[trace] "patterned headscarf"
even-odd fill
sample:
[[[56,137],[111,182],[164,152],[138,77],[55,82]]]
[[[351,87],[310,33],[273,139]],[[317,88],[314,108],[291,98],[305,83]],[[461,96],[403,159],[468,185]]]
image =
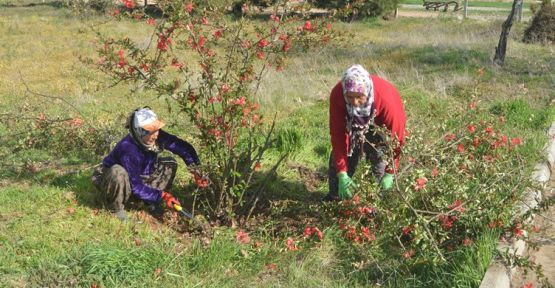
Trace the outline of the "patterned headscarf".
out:
[[[373,111],[374,94],[372,81],[369,74],[361,65],[356,64],[349,67],[343,74],[341,82],[342,82],[343,94],[345,98],[347,111],[350,120],[359,125],[365,125],[370,121]],[[346,96],[347,92],[358,92],[367,96],[367,102],[359,107],[355,107],[348,103]]]
[[[165,123],[159,119],[155,113],[149,108],[145,107],[146,108],[137,109],[130,114],[127,121],[126,126],[135,142],[145,150],[154,152],[158,153],[162,151],[161,150],[156,143],[148,145],[144,142],[143,138],[151,133],[156,131],[163,127]]]

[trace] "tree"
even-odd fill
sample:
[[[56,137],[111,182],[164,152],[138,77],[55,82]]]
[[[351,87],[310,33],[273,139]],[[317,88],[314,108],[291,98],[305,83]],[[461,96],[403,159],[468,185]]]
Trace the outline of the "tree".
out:
[[[498,45],[496,48],[495,55],[493,61],[495,65],[503,66],[506,52],[507,44],[507,39],[514,20],[515,12],[522,7],[522,0],[514,0],[511,11],[508,17],[504,22],[502,26],[502,30],[499,41]]]

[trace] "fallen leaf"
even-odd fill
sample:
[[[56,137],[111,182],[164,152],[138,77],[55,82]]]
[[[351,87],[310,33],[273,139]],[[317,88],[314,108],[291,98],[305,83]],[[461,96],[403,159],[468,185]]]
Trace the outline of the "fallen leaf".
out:
[[[161,268],[157,267],[154,272],[154,276],[157,277],[159,276],[162,270]]]

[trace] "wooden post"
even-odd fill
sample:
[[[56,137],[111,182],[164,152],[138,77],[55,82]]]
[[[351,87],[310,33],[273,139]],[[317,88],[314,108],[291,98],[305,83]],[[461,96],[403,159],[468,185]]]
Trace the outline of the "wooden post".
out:
[[[399,8],[397,7],[395,10],[394,14],[394,18],[397,19],[398,17]]]
[[[467,17],[468,0],[464,0],[463,9],[463,19],[466,19]]]

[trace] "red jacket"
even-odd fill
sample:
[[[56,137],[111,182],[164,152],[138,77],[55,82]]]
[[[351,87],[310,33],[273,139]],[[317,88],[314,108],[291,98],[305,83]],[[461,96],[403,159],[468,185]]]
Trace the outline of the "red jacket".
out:
[[[371,74],[371,79],[373,82],[375,115],[374,122],[376,125],[386,127],[391,133],[391,137],[398,140],[398,146],[394,148],[394,170],[398,169],[401,147],[404,143],[406,117],[401,99],[398,91],[392,84],[377,76]],[[346,105],[343,93],[341,81],[331,90],[330,101],[330,114],[329,121],[332,149],[335,162],[335,166],[338,173],[347,171],[347,157],[349,145],[349,136],[347,130],[347,116]],[[394,173],[392,168],[388,166],[387,173]]]

